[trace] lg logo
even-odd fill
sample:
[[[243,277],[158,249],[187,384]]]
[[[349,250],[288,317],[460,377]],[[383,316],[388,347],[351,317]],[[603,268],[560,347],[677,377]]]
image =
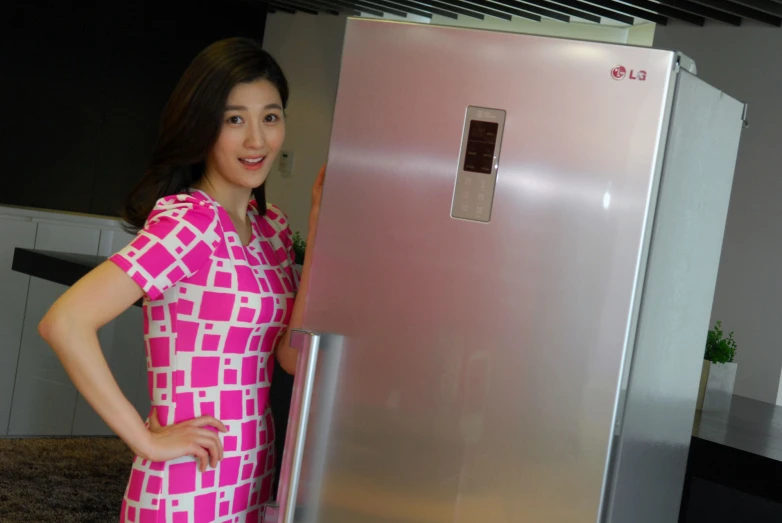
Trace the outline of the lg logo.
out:
[[[613,79],[618,80],[622,80],[626,75],[626,68],[623,66],[615,66],[611,71],[611,75]]]
[[[631,69],[628,74],[627,69],[623,66],[620,65],[615,67],[611,71],[611,77],[615,80],[623,80],[626,76],[630,80],[646,81],[647,72],[643,70],[637,71]]]

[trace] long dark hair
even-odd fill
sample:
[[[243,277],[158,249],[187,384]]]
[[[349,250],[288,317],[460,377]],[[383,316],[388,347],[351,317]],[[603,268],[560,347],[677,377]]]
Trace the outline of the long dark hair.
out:
[[[246,38],[230,38],[213,43],[198,54],[181,77],[163,110],[158,139],[148,167],[142,178],[129,195],[121,214],[129,232],[135,233],[142,229],[157,200],[163,197],[182,192],[203,177],[206,157],[219,136],[226,102],[231,90],[238,84],[264,79],[276,86],[285,109],[289,94],[287,81],[279,65],[256,41]],[[252,191],[260,213],[264,215],[266,208],[265,183]]]

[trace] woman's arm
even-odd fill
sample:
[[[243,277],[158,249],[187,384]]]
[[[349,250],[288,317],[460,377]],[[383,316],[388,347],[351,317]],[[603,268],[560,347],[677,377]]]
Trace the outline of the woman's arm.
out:
[[[275,353],[276,359],[284,370],[291,375],[295,374],[298,351],[290,347],[290,335],[292,330],[301,328],[305,310],[309,283],[313,248],[308,248],[305,252],[305,256],[302,268],[302,273],[288,328],[277,346]],[[309,230],[306,245],[313,246],[316,233],[325,174],[325,164],[320,171],[312,189],[312,200],[309,224]]]
[[[165,428],[164,432],[154,434],[150,432],[136,410],[123,394],[111,372],[100,347],[97,333],[100,328],[115,318],[143,296],[143,291],[130,277],[111,261],[106,261],[89,273],[64,293],[53,305],[39,324],[39,333],[51,345],[77,389],[109,427],[140,457],[154,461],[165,461],[187,455],[195,455],[200,460],[201,470],[205,470],[208,461],[214,467],[222,456],[222,447],[216,434],[202,427],[209,425],[222,431],[226,430],[222,423],[208,416]]]

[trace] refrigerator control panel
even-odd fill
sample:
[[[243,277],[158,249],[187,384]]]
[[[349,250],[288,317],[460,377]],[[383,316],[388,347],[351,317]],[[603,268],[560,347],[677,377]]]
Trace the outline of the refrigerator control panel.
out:
[[[469,106],[466,112],[460,154],[452,203],[451,214],[453,218],[482,222],[490,222],[506,113],[502,110]]]

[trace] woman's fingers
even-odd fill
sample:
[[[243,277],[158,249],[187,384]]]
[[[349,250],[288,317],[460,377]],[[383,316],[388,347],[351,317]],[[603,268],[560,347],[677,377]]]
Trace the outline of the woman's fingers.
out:
[[[204,416],[176,424],[162,427],[159,422],[155,408],[149,416],[149,430],[160,437],[159,441],[163,446],[160,453],[164,456],[162,460],[172,459],[172,452],[175,456],[190,455],[195,457],[198,462],[198,468],[202,473],[210,466],[215,469],[224,456],[224,450],[217,431],[228,432],[224,424],[212,416]],[[177,447],[183,450],[176,451]]]
[[[317,207],[320,205],[325,177],[326,164],[323,164],[317,176],[312,188],[312,206]]]
[[[208,451],[212,468],[216,468],[219,461],[222,460],[222,446],[218,437],[212,432],[202,429],[197,429],[198,431],[196,441],[199,445]]]
[[[206,450],[201,446],[197,444],[193,444],[192,453],[196,458],[199,464],[199,469],[201,472],[205,472],[208,466],[209,456]]]
[[[210,426],[222,432],[227,432],[227,429],[223,423],[212,416],[208,415],[205,415],[186,422],[192,425],[197,427],[201,427]]]

